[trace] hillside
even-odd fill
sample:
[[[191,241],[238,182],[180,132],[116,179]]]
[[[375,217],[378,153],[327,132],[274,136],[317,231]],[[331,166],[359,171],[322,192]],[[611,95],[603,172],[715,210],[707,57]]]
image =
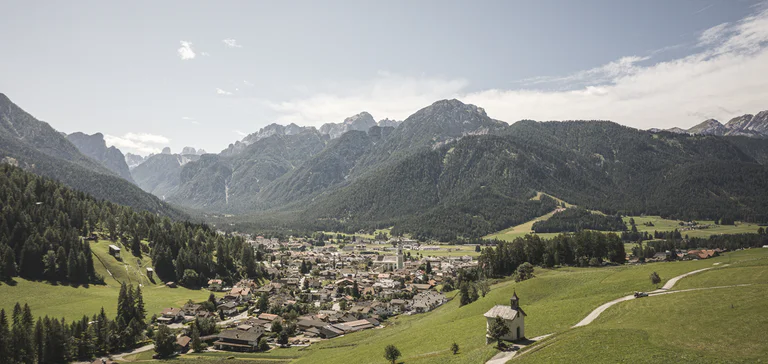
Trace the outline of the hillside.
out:
[[[4,95],[0,93],[0,161],[21,167],[36,174],[56,179],[67,185],[92,195],[97,198],[111,201],[123,205],[172,217],[183,217],[182,213],[139,188],[93,160],[80,153],[76,147],[47,123],[38,120],[13,103]]]

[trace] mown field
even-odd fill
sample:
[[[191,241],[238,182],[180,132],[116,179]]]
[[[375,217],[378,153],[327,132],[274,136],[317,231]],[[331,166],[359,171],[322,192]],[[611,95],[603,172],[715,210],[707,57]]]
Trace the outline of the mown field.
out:
[[[682,226],[679,225],[680,221],[661,218],[660,216],[627,216],[622,218],[629,228],[630,217],[634,219],[638,231],[652,233],[655,231],[672,231],[676,229],[681,230],[682,236],[705,238],[719,234],[727,234],[756,233],[760,226],[756,224],[739,222],[734,225],[714,225],[714,222],[705,220],[698,221],[700,225],[713,225],[712,227],[705,229],[697,229],[682,231]],[[549,219],[554,212],[536,218],[523,224],[511,227],[507,229],[485,236],[486,239],[498,239],[507,241],[511,241],[518,237],[521,237],[527,234],[537,234],[532,231],[532,226],[535,222]],[[556,233],[543,233],[538,235],[545,239],[549,239],[559,234]],[[644,225],[651,222],[652,226]]]
[[[728,266],[700,273],[681,280],[674,289],[682,289],[730,286],[736,284],[751,284],[747,286],[730,287],[682,292],[623,302],[609,309],[590,325],[569,331],[545,340],[516,358],[511,362],[532,363],[569,362],[574,363],[613,363],[620,362],[643,363],[750,363],[764,362],[768,355],[768,338],[764,334],[768,324],[768,254],[758,254],[759,249],[753,249],[755,259],[735,260]]]
[[[34,316],[64,317],[69,320],[78,319],[85,315],[91,316],[99,312],[102,306],[109,317],[116,314],[117,299],[121,281],[135,285],[142,284],[143,295],[148,315],[158,313],[165,307],[180,307],[189,299],[200,301],[206,300],[210,292],[206,290],[192,290],[179,287],[174,289],[165,287],[163,282],[156,278],[154,283],[146,277],[146,267],[151,266],[151,259],[145,255],[140,262],[128,252],[123,251],[123,262],[119,261],[108,254],[108,247],[111,242],[101,241],[90,244],[94,253],[94,266],[98,274],[104,276],[106,284],[75,287],[64,285],[55,285],[47,283],[16,278],[14,286],[4,283],[0,284],[0,307],[11,312],[16,302],[29,304]]]
[[[292,359],[297,363],[383,363],[383,348],[390,343],[396,345],[404,355],[399,362],[412,363],[482,363],[494,355],[496,350],[484,342],[485,320],[481,315],[496,304],[508,304],[509,297],[516,291],[520,298],[522,307],[528,315],[526,319],[526,336],[532,337],[555,332],[555,338],[563,337],[563,341],[578,331],[569,328],[598,306],[610,300],[639,291],[649,291],[654,289],[648,278],[650,272],[657,271],[664,281],[673,277],[699,268],[716,267],[715,272],[726,272],[729,267],[746,267],[759,261],[768,262],[768,249],[753,249],[729,253],[709,260],[661,263],[631,266],[596,268],[566,268],[551,270],[537,269],[536,278],[520,283],[507,281],[494,285],[489,295],[461,308],[455,299],[430,313],[391,319],[386,328],[369,330],[322,342],[305,349],[295,348],[274,350],[266,354],[249,354],[247,359]],[[693,303],[689,305],[683,299],[687,293],[678,293],[679,297],[668,295],[670,299],[682,299],[674,304],[689,317],[678,319],[695,321],[703,315],[718,316],[704,303]],[[665,325],[669,320],[663,315],[647,313],[637,316],[637,325]],[[731,301],[752,309],[741,296],[750,295],[751,291],[731,292]],[[621,304],[630,305],[638,302],[650,304],[665,297],[652,297]],[[461,347],[458,355],[451,355],[449,348],[454,341]],[[656,351],[653,346],[644,346],[644,341],[637,341],[638,350]],[[753,337],[746,335],[742,339],[746,345],[758,345]],[[620,351],[628,342],[623,341],[613,347]],[[537,359],[532,351],[528,360],[553,361],[546,359]],[[700,345],[709,345],[709,340],[701,340]],[[615,357],[606,357],[606,361],[616,362]],[[608,310],[604,315],[611,313],[619,305]],[[595,339],[606,340],[604,336],[597,335]],[[601,342],[593,342],[589,345],[600,346]],[[579,350],[570,346],[566,351]],[[755,326],[746,326],[749,331]]]

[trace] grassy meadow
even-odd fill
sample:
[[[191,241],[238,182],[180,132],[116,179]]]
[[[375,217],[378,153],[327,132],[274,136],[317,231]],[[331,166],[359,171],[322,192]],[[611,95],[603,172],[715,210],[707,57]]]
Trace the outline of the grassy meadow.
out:
[[[119,261],[108,254],[108,247],[112,242],[102,240],[90,243],[94,254],[94,267],[97,273],[104,277],[105,284],[74,287],[66,285],[54,285],[46,282],[25,280],[17,277],[14,284],[0,283],[0,307],[11,312],[16,302],[29,304],[34,316],[64,317],[69,320],[78,319],[85,315],[90,316],[99,312],[103,306],[108,316],[116,315],[117,298],[121,281],[134,285],[141,284],[148,316],[160,312],[164,307],[181,307],[189,298],[199,302],[207,299],[210,292],[206,290],[192,290],[180,287],[173,289],[165,287],[163,282],[156,278],[154,283],[146,277],[146,267],[151,266],[151,259],[145,254],[140,263],[128,251],[122,250],[123,262]]]
[[[681,231],[682,236],[705,238],[719,234],[727,234],[756,233],[760,226],[756,224],[739,222],[734,225],[718,225],[705,229],[697,229],[685,231]],[[679,220],[664,219],[659,216],[627,216],[622,218],[629,228],[630,217],[634,219],[638,231],[652,233],[655,231],[671,231],[682,228],[679,224]],[[511,241],[518,237],[536,233],[532,231],[532,226],[535,222],[549,219],[555,212],[551,212],[519,225],[511,227],[495,233],[485,236],[486,239],[498,239],[507,241]],[[545,239],[549,239],[559,234],[557,233],[543,233],[538,235]],[[700,220],[698,224],[705,225],[714,225],[714,221],[708,220]],[[643,225],[651,222],[653,226]]]

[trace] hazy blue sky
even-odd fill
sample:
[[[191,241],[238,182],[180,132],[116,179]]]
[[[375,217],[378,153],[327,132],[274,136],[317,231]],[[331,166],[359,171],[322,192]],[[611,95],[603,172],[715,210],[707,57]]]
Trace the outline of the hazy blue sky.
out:
[[[404,1],[210,2],[0,1],[0,90],[29,112],[62,132],[101,132],[125,152],[148,153],[170,145],[175,152],[188,145],[214,152],[271,122],[319,126],[365,110],[380,118],[402,119],[440,98],[455,98],[484,107],[490,116],[509,122],[520,120],[608,119],[639,128],[680,126],[687,127],[711,117],[724,121],[736,115],[768,109],[768,15],[764,2],[731,0],[587,1]]]

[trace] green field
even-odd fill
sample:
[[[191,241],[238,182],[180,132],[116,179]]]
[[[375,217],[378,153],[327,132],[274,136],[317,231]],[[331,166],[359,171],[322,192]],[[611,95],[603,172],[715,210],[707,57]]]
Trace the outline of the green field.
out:
[[[97,313],[103,306],[108,316],[116,315],[117,298],[121,282],[131,283],[135,285],[141,283],[145,305],[149,317],[167,307],[179,307],[189,299],[200,301],[206,300],[210,292],[206,290],[193,290],[182,288],[173,289],[165,287],[163,282],[155,278],[155,284],[148,280],[145,274],[145,268],[151,265],[151,260],[145,255],[140,266],[133,255],[123,249],[124,262],[119,261],[108,254],[109,241],[101,241],[90,244],[94,253],[94,266],[97,273],[105,277],[105,285],[97,285],[93,284],[88,287],[74,287],[63,285],[53,285],[48,283],[15,278],[16,285],[0,284],[0,307],[7,311],[12,310],[16,302],[29,304],[35,316],[65,317],[70,320],[80,318],[84,315],[90,316]]]
[[[635,363],[656,362],[682,363],[759,362],[768,356],[768,337],[762,335],[768,325],[768,270],[768,249],[753,249],[733,253],[719,258],[716,268],[683,279],[675,286],[674,290],[697,289],[709,287],[725,287],[682,292],[620,303],[606,311],[590,325],[569,331],[545,340],[527,350],[512,362],[543,363],[567,361],[576,363],[615,362],[631,362]],[[727,287],[746,284],[750,286]]]
[[[705,238],[718,234],[727,234],[756,233],[760,225],[749,223],[738,222],[734,225],[718,225],[705,229],[697,229],[685,231],[681,231],[682,236]],[[676,220],[665,219],[658,216],[627,216],[622,218],[629,228],[629,219],[634,218],[638,231],[652,233],[655,231],[672,231],[676,229],[681,230],[680,221]],[[498,239],[507,241],[511,241],[518,237],[521,237],[527,234],[537,234],[531,230],[532,226],[535,222],[549,219],[554,212],[533,219],[525,223],[485,236],[486,239]],[[559,234],[556,233],[543,233],[538,235],[545,239],[549,239]],[[702,220],[698,224],[705,225],[714,225],[714,221]],[[649,221],[654,226],[649,226],[643,225]]]
[[[748,223],[736,222],[736,225],[718,225],[705,229],[697,229],[685,231],[680,231],[683,236],[687,235],[691,237],[707,238],[712,235],[725,234],[756,233],[760,225]],[[634,218],[637,229],[641,232],[645,231],[652,233],[655,231],[671,231],[677,229],[682,229],[678,220],[674,220],[664,219],[658,216],[629,216],[623,218],[624,222],[629,226],[629,219]],[[714,221],[708,220],[696,220],[701,225],[714,225]],[[643,224],[650,222],[655,226],[647,226]]]

